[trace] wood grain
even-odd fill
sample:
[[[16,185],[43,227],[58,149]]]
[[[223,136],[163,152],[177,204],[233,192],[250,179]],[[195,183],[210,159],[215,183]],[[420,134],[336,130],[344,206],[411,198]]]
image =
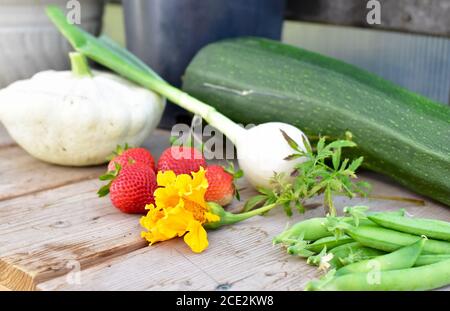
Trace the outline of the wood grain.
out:
[[[97,199],[96,192],[101,183],[95,178],[105,167],[83,168],[66,168],[49,165],[33,159],[17,146],[7,144],[0,148],[0,195],[4,198],[0,202],[0,283],[2,287],[25,290],[64,290],[113,289],[136,290],[154,289],[167,290],[223,290],[230,289],[267,290],[301,290],[306,282],[317,275],[316,269],[305,264],[304,260],[286,255],[283,249],[272,246],[271,240],[273,236],[283,230],[287,223],[323,214],[320,207],[289,219],[279,209],[264,217],[259,217],[209,233],[210,247],[203,254],[193,254],[180,238],[148,247],[146,242],[140,238],[139,216],[122,214],[113,207],[108,199]],[[398,198],[422,198],[375,174],[364,172],[362,176],[374,185],[374,195],[394,197],[398,200],[337,198],[336,205],[340,208],[347,205],[366,204],[377,210],[407,207],[408,212],[417,215],[450,220],[448,210],[441,205],[425,200],[427,206],[420,206]],[[168,145],[168,132],[156,131],[144,145],[152,151],[156,158]],[[242,180],[239,184],[243,200],[254,194],[254,190]],[[242,203],[236,202],[229,209],[236,211],[242,209]],[[321,202],[319,198],[309,203],[313,205]]]
[[[0,128],[0,201],[32,193],[55,188],[82,181],[95,178],[102,174],[107,166],[103,165],[92,167],[86,167],[80,168],[59,166],[46,163],[36,159],[31,156],[18,146],[14,144],[5,131],[4,128]],[[168,144],[169,133],[165,131],[155,131],[154,135],[146,141],[144,145],[154,152],[154,156],[158,156]]]
[[[88,179],[95,178],[104,171],[105,167],[101,166],[86,168],[75,168],[58,166],[45,163],[36,159],[29,155],[15,143],[9,135],[4,127],[0,123],[0,201],[24,195],[58,187]]]
[[[116,256],[142,247],[146,244],[139,238],[138,216],[122,214],[112,206],[109,200],[97,198],[96,191],[101,183],[96,180],[89,180],[59,188],[0,202],[0,283],[12,289],[29,290],[34,288],[37,282],[49,279],[69,271],[72,260],[77,261],[83,268],[105,260],[108,256]]]
[[[0,284],[15,289],[34,289],[37,283],[70,271],[73,260],[84,268],[102,261],[111,256],[116,256],[145,246],[144,241],[139,237],[140,231],[138,223],[139,216],[127,215],[121,213],[112,206],[108,198],[98,199],[96,193],[101,183],[97,179],[98,175],[105,170],[104,166],[85,168],[71,168],[50,165],[34,159],[17,146],[0,148]],[[156,132],[145,144],[157,157],[168,144],[168,132]]]
[[[52,189],[69,184],[97,177],[105,170],[105,166],[101,166],[86,168],[81,168],[65,167],[48,164],[35,159],[26,153],[18,146],[5,147],[0,149],[0,201],[21,196],[26,194],[35,193],[43,190]]]
[[[287,219],[280,210],[265,217],[257,217],[242,223],[208,233],[210,247],[201,254],[193,254],[180,238],[152,246],[104,263],[81,272],[80,284],[69,284],[63,276],[38,285],[40,290],[89,290],[93,289],[108,290],[197,290],[236,289],[263,290],[276,288],[299,290],[314,272],[313,268],[302,264],[298,258],[289,257],[278,247],[272,247],[270,239],[286,225]]]
[[[272,245],[272,238],[286,227],[288,222],[292,223],[307,218],[324,215],[321,207],[309,211],[304,215],[295,215],[290,220],[281,209],[270,212],[266,217],[256,217],[244,222],[208,233],[210,247],[202,254],[193,254],[180,239],[165,242],[139,250],[129,254],[112,259],[82,271],[79,275],[80,284],[67,282],[67,277],[63,276],[38,284],[38,290],[242,290],[302,290],[307,282],[320,275],[315,268],[307,265],[303,259],[290,256],[280,247]],[[429,202],[425,206],[411,205],[411,202],[374,199],[349,199],[340,197],[336,199],[338,210],[347,205],[366,204],[373,210],[389,210],[405,207],[409,213],[419,216],[438,218],[450,221],[448,210],[443,206]],[[369,174],[364,179],[374,184],[374,194],[393,194],[397,197],[411,198],[416,197],[385,180],[381,181]],[[247,190],[242,194],[246,197],[252,194],[251,190]],[[311,204],[320,202],[316,200]]]

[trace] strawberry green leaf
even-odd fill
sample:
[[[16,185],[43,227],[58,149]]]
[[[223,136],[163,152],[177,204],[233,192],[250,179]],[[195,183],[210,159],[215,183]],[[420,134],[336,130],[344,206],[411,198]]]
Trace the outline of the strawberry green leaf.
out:
[[[243,177],[244,175],[244,174],[243,170],[239,169],[238,172],[237,170],[233,176],[234,176],[234,179],[238,179]]]
[[[111,182],[109,183],[108,184],[103,186],[99,189],[97,193],[99,197],[103,197],[109,194],[110,190]]]
[[[128,143],[125,143],[124,146],[118,145],[117,145],[115,150],[106,158],[109,162],[110,161],[117,156],[121,155],[123,152],[131,148]]]
[[[242,177],[243,177],[244,173],[241,169],[236,170],[233,162],[231,161],[227,161],[228,165],[227,167],[223,167],[224,171],[228,173],[233,176],[234,179],[238,179]]]
[[[175,136],[170,136],[169,141],[170,145],[175,146],[175,145],[178,141],[179,137]]]
[[[241,198],[240,195],[239,191],[236,187],[235,189],[235,196],[238,201],[240,201]]]
[[[107,172],[107,173],[99,177],[99,179],[103,181],[110,180],[110,182],[99,189],[97,193],[99,197],[102,197],[107,195],[108,193],[109,195],[109,190],[112,182],[119,174],[121,169],[121,165],[119,163],[115,162],[114,161],[115,170]]]
[[[102,181],[111,180],[115,178],[115,175],[110,172],[108,172],[105,174],[100,176],[99,179],[100,180]]]

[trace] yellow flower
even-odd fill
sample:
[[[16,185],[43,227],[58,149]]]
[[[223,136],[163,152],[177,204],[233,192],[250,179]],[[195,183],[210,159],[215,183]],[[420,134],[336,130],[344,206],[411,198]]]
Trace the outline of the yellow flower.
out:
[[[147,206],[148,211],[147,215],[141,218],[140,223],[147,231],[142,232],[140,235],[152,244],[161,241],[183,236],[186,243],[193,251],[199,253],[208,247],[207,233],[202,224],[219,221],[220,217],[210,212],[210,210],[204,198],[208,185],[205,175],[205,170],[201,167],[199,171],[191,175],[185,174],[176,175],[173,171],[158,172],[157,181],[159,187],[154,191],[155,205],[151,204]]]

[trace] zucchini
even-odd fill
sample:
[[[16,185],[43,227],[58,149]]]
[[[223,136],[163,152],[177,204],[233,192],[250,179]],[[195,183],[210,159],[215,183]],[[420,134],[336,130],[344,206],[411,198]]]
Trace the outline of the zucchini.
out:
[[[407,90],[359,68],[329,57],[270,40],[257,38],[239,38],[219,42],[208,45],[197,54],[187,69],[184,78],[183,89],[195,97],[211,105],[234,121],[245,124],[278,121],[289,123],[300,128],[312,139],[318,135],[326,135],[332,138],[344,137],[346,131],[350,131],[354,140],[358,145],[356,152],[365,158],[364,164],[366,168],[387,175],[406,187],[450,206],[450,108]]]

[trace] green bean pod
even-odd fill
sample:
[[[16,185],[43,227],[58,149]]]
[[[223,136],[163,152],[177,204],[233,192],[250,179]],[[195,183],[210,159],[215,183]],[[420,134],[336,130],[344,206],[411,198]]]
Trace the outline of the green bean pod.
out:
[[[417,259],[414,265],[415,266],[420,266],[432,264],[445,260],[450,259],[450,254],[440,254],[436,255],[420,255]]]
[[[333,256],[329,262],[330,267],[337,269],[350,263],[356,262],[367,259],[373,258],[384,254],[384,252],[379,250],[366,247],[361,244],[357,242],[353,242],[338,246],[334,248],[329,251]],[[310,256],[307,261],[308,264],[315,265],[319,265],[323,256],[324,255],[320,254],[315,256]]]
[[[441,240],[450,241],[450,222],[447,222],[439,220],[418,218],[405,217],[397,216],[398,215],[380,213],[373,215],[367,217],[374,222],[383,227],[399,231],[416,235],[424,235],[429,238]]]
[[[327,218],[323,217],[318,218],[313,218],[302,221],[295,224],[277,236],[273,238],[273,243],[276,244],[282,243],[287,244],[295,244],[296,240],[301,239],[308,241],[313,241],[318,240],[322,238],[328,237],[332,237],[334,235],[333,232],[329,231],[327,227]],[[371,226],[376,226],[376,224],[371,221],[367,219],[363,219],[360,221],[360,225]],[[347,223],[351,223],[354,220],[350,217],[338,217]]]
[[[403,208],[400,209],[392,211],[370,211],[365,214],[368,216],[369,216],[381,214],[395,215],[401,217],[405,216],[406,212],[407,211]]]
[[[401,247],[412,244],[422,238],[421,237],[380,227],[370,226],[359,226],[345,229],[346,234],[352,237],[356,241],[368,247],[390,252],[394,251]],[[426,254],[450,254],[450,242],[435,240],[428,239],[426,240],[422,251]]]
[[[310,241],[314,241],[323,238],[335,235],[327,229],[327,217],[318,217],[316,218],[312,218],[298,222],[275,237],[274,236],[273,243],[276,244],[282,243],[286,244],[291,245],[295,244],[298,239],[302,238],[302,240]],[[377,225],[368,219],[360,219],[360,225],[369,226],[375,226]],[[384,213],[401,216],[405,215],[404,214],[404,209],[388,212],[382,212]],[[338,217],[338,219],[350,224],[354,221],[353,217]],[[375,215],[380,212],[372,212],[367,215]]]
[[[330,250],[341,245],[343,245],[354,241],[352,238],[346,235],[343,235],[338,238],[334,236],[325,237],[320,239],[319,239],[312,243],[307,245],[306,248],[308,250],[315,253],[319,253],[325,246],[327,250]]]
[[[422,239],[410,245],[403,247],[391,253],[376,257],[372,259],[369,259],[350,264],[341,268],[336,272],[335,276],[339,276],[352,273],[368,272],[374,270],[372,269],[377,269],[381,271],[390,270],[409,268],[413,267],[422,250],[425,240],[426,239]]]
[[[429,290],[439,288],[450,284],[450,259],[424,266],[405,269],[382,271],[373,271],[366,273],[354,273],[330,278],[325,281],[312,281],[306,285],[306,290],[341,291],[400,291],[423,290]]]
[[[273,243],[276,244],[283,242],[289,244],[294,244],[297,239],[301,238],[305,240],[316,240],[326,236],[330,236],[333,234],[328,231],[325,225],[326,223],[326,218],[313,218],[302,221],[295,224],[277,236],[273,239]],[[290,243],[291,239],[294,242]]]

